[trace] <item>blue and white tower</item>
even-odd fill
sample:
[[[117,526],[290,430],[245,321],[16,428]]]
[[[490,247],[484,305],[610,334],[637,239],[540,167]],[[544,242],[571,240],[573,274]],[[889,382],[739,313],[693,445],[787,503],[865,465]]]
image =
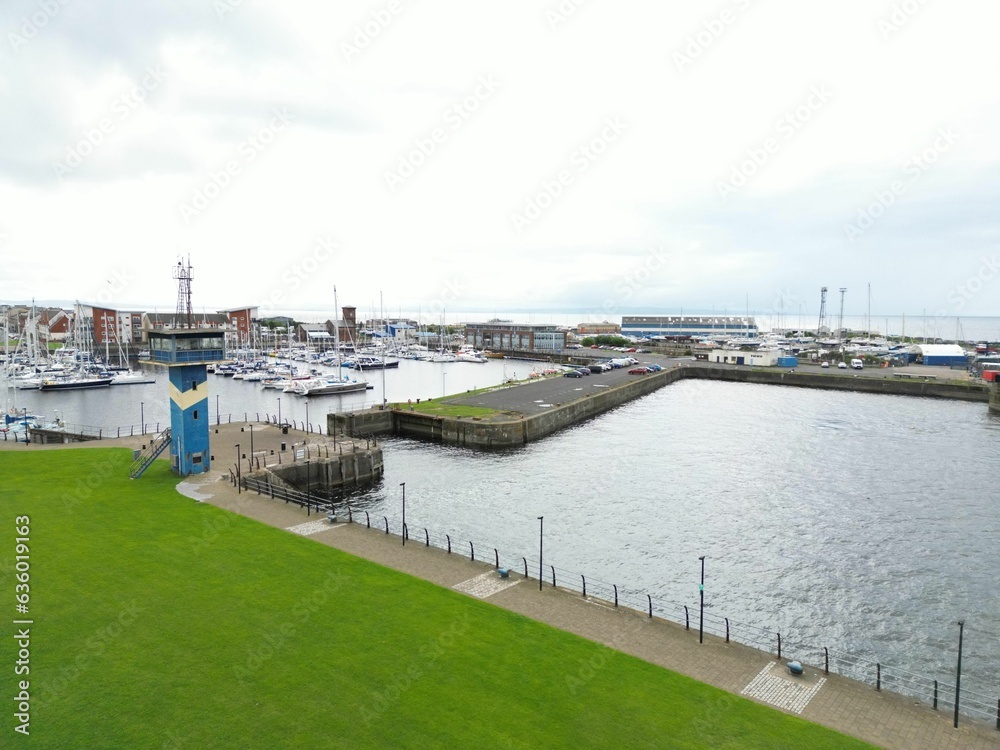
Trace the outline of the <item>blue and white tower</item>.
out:
[[[173,275],[179,280],[178,309],[173,328],[148,332],[151,362],[168,366],[169,378],[171,425],[171,469],[181,476],[206,472],[210,467],[210,430],[208,409],[207,364],[224,359],[224,331],[195,327],[191,310],[190,293],[191,269],[179,263]]]

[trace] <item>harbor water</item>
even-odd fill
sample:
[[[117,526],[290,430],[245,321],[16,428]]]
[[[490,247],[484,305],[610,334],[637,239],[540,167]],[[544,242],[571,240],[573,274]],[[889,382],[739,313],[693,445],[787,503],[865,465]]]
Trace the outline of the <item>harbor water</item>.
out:
[[[516,451],[483,453],[401,439],[383,440],[385,475],[379,484],[351,497],[352,504],[401,527],[400,482],[406,482],[407,520],[412,536],[429,532],[475,542],[484,550],[538,561],[539,516],[544,516],[545,563],[698,611],[699,556],[706,555],[706,612],[777,633],[804,650],[785,653],[816,664],[825,645],[832,654],[849,654],[947,682],[954,680],[959,620],[966,621],[962,688],[996,700],[1000,695],[1000,526],[994,476],[1000,448],[1000,418],[989,414],[985,404],[756,385],[686,380]],[[69,423],[105,426],[139,424],[141,408],[147,424],[169,421],[166,377],[154,384],[62,393],[16,392],[17,406],[51,419],[55,410]],[[436,397],[526,376],[533,364],[498,360],[484,364],[404,362],[384,375],[389,401]],[[281,413],[284,420],[306,421],[306,399],[229,378],[209,376],[210,413],[242,415]],[[326,412],[382,402],[382,373],[366,373],[374,391],[309,399],[309,422],[325,424]]]

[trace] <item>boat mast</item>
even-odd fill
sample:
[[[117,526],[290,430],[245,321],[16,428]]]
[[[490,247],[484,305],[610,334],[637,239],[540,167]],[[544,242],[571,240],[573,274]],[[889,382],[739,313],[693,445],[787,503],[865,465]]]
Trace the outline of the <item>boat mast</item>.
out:
[[[335,357],[337,376],[338,382],[342,380],[341,364],[341,360],[339,342],[339,324],[341,319],[337,317],[334,327],[334,337]],[[333,290],[334,294],[335,314],[340,314],[340,310],[337,299],[336,285],[334,285]]]
[[[388,326],[385,318],[383,294],[380,289],[380,316],[382,319],[383,334],[382,341],[382,398],[383,409],[387,401],[385,382],[385,375],[387,351],[385,342],[385,338],[388,333]]]

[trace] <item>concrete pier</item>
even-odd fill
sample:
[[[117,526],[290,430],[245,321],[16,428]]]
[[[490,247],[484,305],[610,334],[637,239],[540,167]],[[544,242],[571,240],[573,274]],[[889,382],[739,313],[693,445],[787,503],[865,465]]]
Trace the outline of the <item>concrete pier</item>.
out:
[[[805,372],[774,368],[753,368],[715,365],[687,361],[670,363],[663,371],[638,376],[619,370],[581,379],[550,378],[469,396],[458,394],[445,400],[450,404],[487,407],[497,410],[497,414],[487,417],[444,417],[402,408],[328,414],[328,430],[351,436],[395,435],[478,449],[507,449],[521,446],[593,417],[683,379],[715,380],[893,395],[899,395],[985,402],[990,400],[990,392],[983,384],[954,380],[938,380],[934,377],[892,372],[869,372],[862,376],[819,371]],[[994,387],[991,410],[1000,410],[1000,399]]]

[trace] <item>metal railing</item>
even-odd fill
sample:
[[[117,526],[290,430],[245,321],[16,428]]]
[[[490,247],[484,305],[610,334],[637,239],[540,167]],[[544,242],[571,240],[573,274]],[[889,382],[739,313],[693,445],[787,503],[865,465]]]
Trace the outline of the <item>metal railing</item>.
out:
[[[704,633],[752,647],[781,659],[798,660],[828,674],[838,674],[872,686],[878,691],[887,690],[919,699],[937,710],[954,708],[956,697],[955,684],[933,679],[896,666],[863,658],[847,652],[833,652],[828,648],[797,642],[778,631],[734,620],[705,611],[703,625]],[[577,592],[587,598],[599,599],[615,607],[631,609],[648,617],[672,622],[699,633],[699,604],[683,605],[651,594],[544,563],[541,569],[542,586]],[[436,548],[505,569],[528,580],[539,581],[539,563],[537,558],[509,554],[492,546],[447,533],[441,533],[410,523],[403,529],[391,530],[389,519],[383,515],[372,516],[368,510],[356,510],[345,504],[337,516],[350,523],[362,523],[385,534],[402,531],[409,542]],[[961,714],[995,723],[1000,732],[1000,697],[994,698],[963,688],[958,698]]]

